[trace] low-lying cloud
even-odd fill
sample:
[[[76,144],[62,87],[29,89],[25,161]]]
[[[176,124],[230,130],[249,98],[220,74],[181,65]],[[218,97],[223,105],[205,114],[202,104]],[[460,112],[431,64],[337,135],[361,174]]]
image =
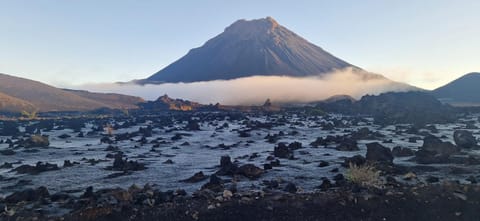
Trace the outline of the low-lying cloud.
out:
[[[269,97],[274,103],[293,102],[304,102],[317,101],[325,99],[335,95],[349,95],[357,99],[366,94],[377,94],[389,91],[405,91],[412,88],[407,85],[391,81],[380,76],[374,76],[366,75],[362,72],[347,69],[316,77],[297,78],[282,76],[257,76],[242,78],[231,80],[219,80],[202,82],[186,83],[168,83],[156,85],[118,84],[95,84],[85,85],[75,88],[98,92],[111,92],[139,96],[147,100],[154,100],[162,95],[167,94],[171,97],[191,100],[206,104],[212,104],[219,103],[229,105],[261,104]]]

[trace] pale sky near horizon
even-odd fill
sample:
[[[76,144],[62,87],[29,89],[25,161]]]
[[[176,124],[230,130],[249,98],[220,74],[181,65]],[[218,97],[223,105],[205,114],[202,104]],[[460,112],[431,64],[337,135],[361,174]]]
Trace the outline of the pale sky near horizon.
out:
[[[433,89],[470,72],[480,72],[479,52],[480,46],[480,1],[468,0],[451,1],[441,0],[405,0],[325,1],[321,0],[303,1],[256,1],[250,0],[236,1],[214,0],[183,1],[89,0],[76,1],[42,0],[35,1],[23,0],[0,0],[0,73],[29,78],[62,87],[87,83],[128,81],[147,77],[186,54],[190,49],[201,46],[204,42],[222,32],[224,28],[239,19],[253,19],[271,16],[284,26],[343,60],[369,71],[381,74],[392,79],[428,89]]]

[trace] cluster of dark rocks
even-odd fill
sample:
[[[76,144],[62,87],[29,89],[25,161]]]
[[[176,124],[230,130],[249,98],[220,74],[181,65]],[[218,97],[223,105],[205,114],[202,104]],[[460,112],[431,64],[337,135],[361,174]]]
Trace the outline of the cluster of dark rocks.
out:
[[[41,162],[37,162],[35,166],[27,165],[22,165],[12,170],[14,171],[21,174],[28,174],[35,175],[44,172],[48,171],[59,170],[60,169],[57,164],[53,164]]]
[[[210,175],[211,176],[206,175],[201,171],[196,173],[192,176],[188,178],[180,181],[184,182],[193,183],[200,182],[209,179],[211,180],[205,184],[203,188],[207,188],[219,190],[221,185],[225,182],[217,176],[235,176],[240,175],[245,177],[249,179],[259,179],[264,172],[264,169],[258,167],[252,164],[247,164],[239,165],[236,163],[232,162],[230,156],[226,155],[221,157],[218,171]]]
[[[294,151],[302,148],[302,143],[298,142],[293,142],[287,145],[286,143],[280,142],[282,143],[278,143],[278,145],[274,147],[274,151],[273,154],[275,157],[287,159],[294,159]]]
[[[123,171],[123,172],[134,171],[145,170],[146,168],[145,164],[139,162],[126,159],[123,154],[123,153],[118,152],[114,157],[114,161],[112,166],[107,167],[108,170]]]

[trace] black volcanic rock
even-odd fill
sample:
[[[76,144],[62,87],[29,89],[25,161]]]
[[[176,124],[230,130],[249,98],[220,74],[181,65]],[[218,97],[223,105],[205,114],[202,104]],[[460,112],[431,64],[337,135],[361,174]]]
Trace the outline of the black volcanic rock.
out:
[[[316,106],[327,112],[334,112],[348,114],[363,114],[373,116],[377,124],[386,124],[409,123],[420,125],[431,123],[444,123],[453,121],[456,113],[455,109],[448,105],[443,104],[429,93],[420,91],[412,91],[408,92],[393,92],[383,93],[379,95],[367,95],[362,97],[359,101],[341,100],[330,102],[320,102]]]
[[[48,147],[50,144],[49,140],[47,136],[37,135],[33,135],[26,139],[26,140],[21,142],[21,145],[26,148],[41,147]]]
[[[42,198],[49,197],[50,195],[46,187],[42,186],[40,188],[34,189],[29,188],[18,192],[16,192],[6,197],[5,202],[10,203],[16,203],[24,201],[38,201],[42,199]]]
[[[393,164],[393,156],[391,150],[388,148],[383,146],[377,142],[373,142],[375,143],[370,143],[366,144],[367,148],[366,159],[368,161],[379,163]]]
[[[27,174],[36,175],[40,173],[48,171],[59,170],[59,169],[58,165],[54,164],[39,162],[37,162],[35,166],[27,165],[27,164],[19,166],[12,171],[15,171],[21,174]]]
[[[294,153],[293,149],[288,146],[284,143],[279,143],[274,149],[274,156],[276,157],[289,159],[293,159],[294,157]]]
[[[177,82],[191,82],[238,78],[259,75],[267,76],[272,75],[285,75],[299,77],[315,75],[330,72],[337,69],[341,69],[354,66],[332,55],[321,48],[311,43],[279,24],[271,16],[263,19],[251,20],[241,20],[237,21],[225,29],[223,33],[206,42],[203,46],[191,50],[183,57],[145,80],[146,83]]]
[[[460,149],[452,143],[448,142],[444,142],[438,138],[432,135],[429,135],[424,138],[423,144],[415,154],[415,158],[416,162],[422,164],[443,163],[447,163],[451,155],[457,153]]]
[[[186,180],[181,180],[181,182],[194,183],[202,181],[208,179],[208,176],[204,175],[205,174],[201,171],[194,174],[194,175],[189,178],[185,179]]]
[[[476,139],[471,132],[464,130],[456,130],[453,135],[456,146],[457,145],[460,147],[464,148],[468,148],[477,147],[477,141]]]
[[[423,124],[429,122],[447,122],[453,120],[452,112],[449,107],[441,104],[441,102],[428,94],[423,92],[404,92],[396,93],[390,92],[392,93],[385,93],[378,96],[363,96],[359,103],[361,112],[371,113],[375,116],[378,123],[410,123]]]
[[[250,179],[256,179],[260,177],[264,172],[264,170],[252,164],[247,164],[240,166],[237,170],[237,174],[243,175],[244,176]]]
[[[462,105],[480,105],[480,88],[477,86],[480,85],[480,73],[469,73],[447,84],[432,91],[433,95],[444,102],[453,104]]]

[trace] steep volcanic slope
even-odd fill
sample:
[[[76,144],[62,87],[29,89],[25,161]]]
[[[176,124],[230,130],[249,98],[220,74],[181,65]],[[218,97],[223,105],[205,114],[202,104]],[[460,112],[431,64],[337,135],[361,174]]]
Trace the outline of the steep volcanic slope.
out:
[[[203,46],[191,50],[185,56],[143,81],[144,83],[167,82],[189,82],[239,78],[248,76],[261,75],[283,75],[297,77],[310,76],[330,72],[336,69],[341,69],[354,66],[332,55],[321,48],[311,43],[279,24],[270,17],[249,21],[240,20],[227,27],[223,33],[206,42]]]
[[[118,108],[119,105],[113,105],[112,102],[106,102],[104,98],[98,94],[93,94],[90,96],[86,96],[84,92],[81,95],[53,87],[43,83],[22,78],[20,78],[4,74],[0,74],[0,97],[2,104],[0,111],[19,112],[24,111],[29,111],[33,109],[43,112],[52,111],[84,111],[93,110],[101,108]],[[130,106],[132,100],[137,102],[138,98],[133,98],[127,102]],[[104,95],[108,97],[113,95]]]
[[[469,73],[447,84],[432,91],[432,94],[443,101],[449,103],[456,105],[480,105],[480,73]]]

